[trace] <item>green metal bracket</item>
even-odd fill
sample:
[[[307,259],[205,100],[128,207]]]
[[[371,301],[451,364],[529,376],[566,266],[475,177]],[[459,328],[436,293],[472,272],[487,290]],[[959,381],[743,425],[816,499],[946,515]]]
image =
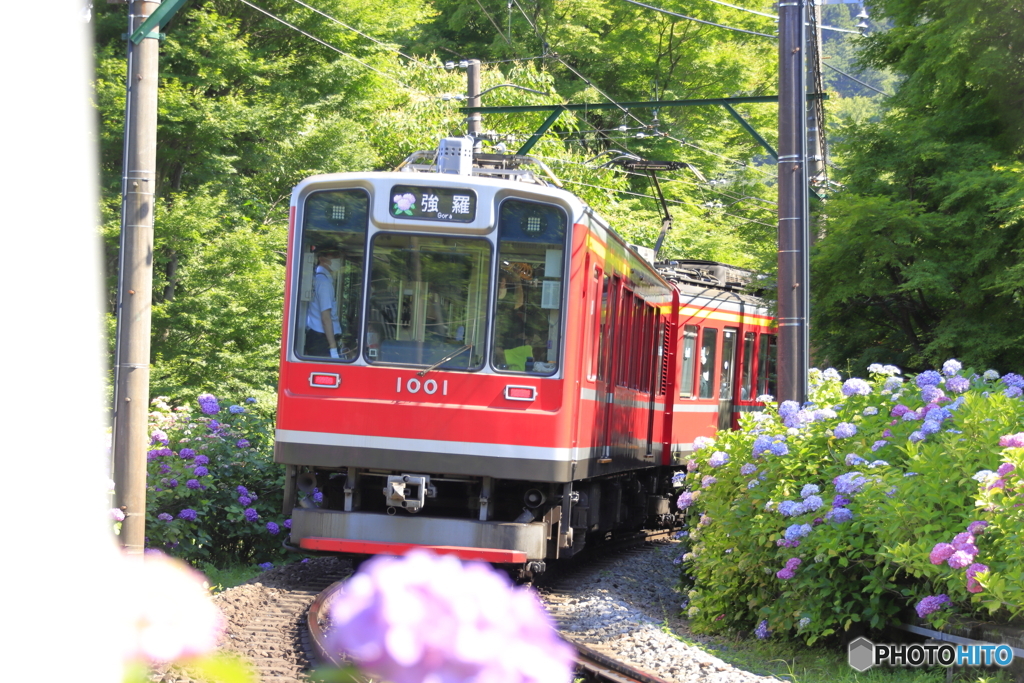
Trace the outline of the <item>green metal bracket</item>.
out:
[[[551,127],[562,113],[563,109],[555,109],[548,117],[541,126],[537,129],[520,149],[515,153],[518,155],[526,155],[540,139]]]
[[[188,0],[165,0],[136,30],[129,38],[136,45],[146,38],[155,38],[162,39],[165,35],[153,32],[154,27],[164,24],[171,19],[174,15]]]
[[[728,103],[723,103],[723,106],[740,124],[761,146],[765,148],[772,157],[777,160],[778,156],[777,152],[750,124]]]

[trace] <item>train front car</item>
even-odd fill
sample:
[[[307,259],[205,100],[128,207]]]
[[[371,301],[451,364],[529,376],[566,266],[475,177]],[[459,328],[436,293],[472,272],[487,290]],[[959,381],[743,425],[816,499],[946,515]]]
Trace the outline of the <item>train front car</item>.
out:
[[[660,363],[658,322],[672,310],[670,288],[620,243],[590,224],[589,211],[576,197],[520,171],[443,173],[410,164],[411,172],[324,175],[303,180],[293,191],[275,459],[287,465],[286,512],[292,511],[291,542],[304,549],[354,554],[400,553],[424,545],[467,558],[517,565],[526,573],[543,570],[545,560],[573,554],[589,535],[641,523],[647,499],[658,485],[649,469],[664,447],[665,408],[662,398],[656,431],[630,413],[618,416],[619,447],[610,449],[594,435],[599,412],[591,355],[600,330],[593,265],[622,281],[631,281],[651,299],[649,372]],[[665,498],[652,507],[668,510]]]

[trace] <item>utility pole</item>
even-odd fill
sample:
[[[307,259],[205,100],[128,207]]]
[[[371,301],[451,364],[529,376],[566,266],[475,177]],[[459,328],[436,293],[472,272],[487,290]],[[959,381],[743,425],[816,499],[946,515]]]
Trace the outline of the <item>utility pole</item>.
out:
[[[809,344],[808,316],[809,310],[809,190],[807,142],[807,107],[805,57],[806,53],[805,0],[789,0],[779,3],[779,77],[778,238],[778,401],[792,400],[802,403],[806,401],[808,386]]]
[[[128,553],[141,555],[144,551],[146,500],[146,454],[148,438],[147,420],[148,416],[154,217],[159,38],[153,25],[152,32],[136,42],[130,38],[127,42],[127,85],[122,192],[123,197],[117,304],[117,341],[115,355],[115,384],[113,414],[113,457],[116,504],[125,514],[120,536],[121,543]],[[132,35],[161,4],[150,0],[130,0],[128,37]]]
[[[824,133],[823,101],[820,95],[823,91],[820,64],[822,50],[821,11],[822,0],[811,0],[807,10],[810,19],[807,23],[807,39],[808,53],[805,59],[807,74],[806,82],[814,95],[807,100],[808,178],[812,184],[818,185],[824,181],[825,164]]]
[[[471,108],[481,106],[480,92],[481,88],[480,60],[472,59],[466,61],[467,79],[467,105]],[[474,140],[474,152],[482,146],[482,115],[478,112],[470,112],[467,116],[467,134]]]

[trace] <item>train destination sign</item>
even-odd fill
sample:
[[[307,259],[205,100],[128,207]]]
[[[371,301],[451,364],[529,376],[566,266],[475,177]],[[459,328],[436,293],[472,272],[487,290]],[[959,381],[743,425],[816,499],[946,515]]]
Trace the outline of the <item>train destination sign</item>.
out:
[[[469,223],[475,219],[476,203],[476,194],[473,190],[435,187],[396,185],[391,190],[391,216],[398,219],[426,220]]]

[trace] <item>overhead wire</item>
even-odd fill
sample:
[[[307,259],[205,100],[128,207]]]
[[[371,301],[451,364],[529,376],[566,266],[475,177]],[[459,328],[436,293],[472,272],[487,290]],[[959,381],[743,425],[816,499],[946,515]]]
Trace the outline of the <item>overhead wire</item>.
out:
[[[840,74],[869,89],[880,94],[888,96],[889,94],[864,82],[845,72],[831,65],[826,62],[822,61],[825,66]]]
[[[370,65],[356,57],[307,32],[285,20],[258,6],[247,0],[239,0],[244,4],[296,31],[322,45],[358,63],[364,67],[396,83],[403,88],[420,94],[424,94],[402,82],[393,76]]]
[[[293,2],[322,16],[346,29],[351,31],[380,45],[395,53],[420,65],[438,68],[443,67],[427,64],[413,56],[404,53],[393,46],[383,42],[365,33],[354,27],[347,25],[336,18],[318,9],[307,4],[301,0],[292,0]]]
[[[622,0],[625,2],[668,15],[677,17],[698,23],[704,24],[737,32],[774,39],[778,37],[773,35],[726,25],[708,21],[685,15],[639,2],[638,0]]]

